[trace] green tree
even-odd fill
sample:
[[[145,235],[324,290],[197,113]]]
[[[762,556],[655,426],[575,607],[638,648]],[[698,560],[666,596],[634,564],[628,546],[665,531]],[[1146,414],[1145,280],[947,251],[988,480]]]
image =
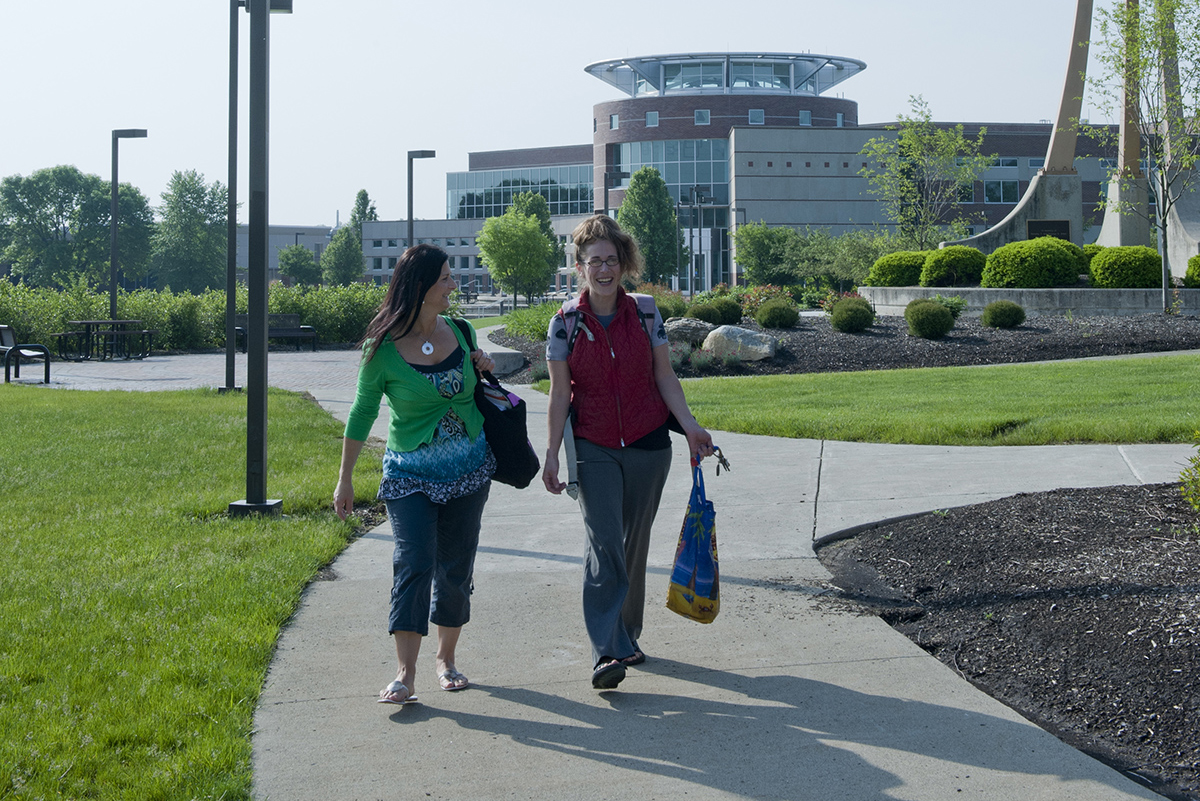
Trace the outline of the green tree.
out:
[[[360,244],[362,239],[362,224],[367,221],[378,221],[378,216],[375,205],[364,188],[357,193],[354,207],[350,215],[349,226],[353,227]]]
[[[296,284],[315,286],[321,284],[322,274],[321,266],[317,263],[312,251],[303,245],[294,244],[279,251],[278,261],[280,273],[293,279]]]
[[[870,183],[870,191],[883,201],[886,217],[898,226],[900,233],[916,251],[930,249],[949,236],[960,236],[972,221],[959,204],[960,188],[975,184],[994,158],[980,153],[987,128],[981,128],[975,140],[966,138],[962,123],[952,127],[940,126],[934,123],[927,103],[921,96],[914,96],[910,98],[911,116],[900,115],[897,126],[887,129],[896,132],[868,140],[859,153],[871,161],[858,172]]]
[[[559,239],[551,223],[551,217],[548,203],[543,195],[533,191],[519,193],[513,200],[511,208],[520,213],[537,219],[541,231],[551,245],[552,251],[547,261],[551,271],[551,278],[563,264],[565,256],[565,246]]]
[[[664,181],[656,168],[647,166],[640,169],[632,175],[618,213],[621,226],[637,241],[645,260],[645,269],[642,279],[650,283],[662,284],[677,271],[679,265],[688,262],[683,257],[682,244],[674,204]]]
[[[331,285],[344,286],[361,280],[364,274],[364,266],[361,243],[361,239],[350,224],[337,229],[328,247],[323,252],[321,258],[321,271],[326,284]]]
[[[202,174],[194,170],[174,172],[161,198],[163,202],[159,208],[160,222],[153,238],[152,264],[160,286],[168,286],[175,291],[199,293],[211,288],[223,287],[226,283],[227,221],[227,188],[217,180],[207,185]]]
[[[1170,212],[1180,198],[1196,189],[1199,178],[1200,138],[1196,134],[1196,121],[1200,116],[1200,0],[1152,0],[1139,6],[1120,3],[1100,10],[1098,22],[1099,46],[1093,52],[1100,69],[1092,82],[1097,108],[1113,119],[1124,115],[1140,136],[1142,159],[1150,168],[1148,184],[1155,206],[1147,211],[1158,236],[1162,265],[1162,298],[1164,313],[1170,309],[1171,267],[1168,246],[1168,226]],[[1111,176],[1121,182],[1123,203],[1109,203],[1117,213],[1147,213],[1134,201],[1133,182],[1142,172],[1137,165],[1118,165]],[[1092,127],[1087,132],[1095,137],[1103,132]]]
[[[797,231],[788,227],[772,227],[761,222],[738,225],[734,237],[736,263],[744,273],[748,283],[757,285],[770,284],[784,285],[795,283],[799,277],[794,261],[800,243]]]
[[[524,293],[528,302],[545,291],[555,272],[549,261],[552,254],[552,245],[546,238],[536,217],[530,217],[511,208],[501,216],[488,218],[484,223],[476,239],[481,258],[487,267],[492,278],[501,288],[515,296]]]
[[[0,180],[0,225],[5,231],[4,251],[0,261],[12,264],[14,275],[35,286],[64,286],[82,278],[92,284],[107,284],[109,273],[109,236],[111,185],[97,176],[83,173],[73,166],[62,165],[37,171],[26,177],[15,175]],[[145,272],[148,252],[147,244],[153,225],[152,215],[145,197],[128,183],[120,185],[118,191],[120,264],[126,274],[139,278]]]

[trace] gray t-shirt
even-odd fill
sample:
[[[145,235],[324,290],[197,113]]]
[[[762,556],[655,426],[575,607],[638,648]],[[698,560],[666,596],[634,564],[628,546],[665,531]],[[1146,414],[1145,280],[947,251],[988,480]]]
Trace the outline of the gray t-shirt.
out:
[[[555,314],[552,318],[548,328],[546,355],[547,361],[566,361],[569,355],[568,348],[566,323],[561,314]],[[662,318],[656,308],[650,335],[651,349],[668,342]],[[615,316],[615,312],[613,315],[597,316],[603,326],[607,328]],[[583,331],[579,331],[578,336],[583,338],[588,335]]]

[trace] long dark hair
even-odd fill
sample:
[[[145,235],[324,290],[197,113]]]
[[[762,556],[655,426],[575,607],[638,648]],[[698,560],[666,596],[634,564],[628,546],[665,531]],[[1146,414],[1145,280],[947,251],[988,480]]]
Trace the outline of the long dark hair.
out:
[[[425,244],[421,244],[408,248],[398,260],[389,284],[388,290],[378,312],[368,326],[360,346],[367,343],[368,349],[365,357],[368,361],[373,357],[384,337],[390,333],[395,340],[403,337],[412,329],[420,312],[426,293],[439,279],[442,267],[448,260],[448,254],[439,247]]]

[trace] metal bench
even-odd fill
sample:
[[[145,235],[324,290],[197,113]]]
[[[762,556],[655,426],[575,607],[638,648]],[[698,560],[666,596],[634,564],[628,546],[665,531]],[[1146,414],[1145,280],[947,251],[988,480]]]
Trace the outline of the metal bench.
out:
[[[314,353],[317,348],[317,332],[313,326],[300,325],[298,314],[279,314],[268,314],[268,339],[296,339],[296,350],[300,349],[302,340],[308,340]],[[235,315],[235,342],[240,340],[241,349],[244,353],[247,348],[247,338],[246,333],[249,326],[249,315],[245,314]]]
[[[44,361],[44,383],[50,384],[50,357],[48,349],[44,346],[39,344],[18,344],[13,329],[6,325],[0,325],[0,355],[3,355],[4,365],[4,382],[9,384],[12,376],[9,371],[15,367],[15,377],[20,379],[20,368],[22,361],[31,362]]]

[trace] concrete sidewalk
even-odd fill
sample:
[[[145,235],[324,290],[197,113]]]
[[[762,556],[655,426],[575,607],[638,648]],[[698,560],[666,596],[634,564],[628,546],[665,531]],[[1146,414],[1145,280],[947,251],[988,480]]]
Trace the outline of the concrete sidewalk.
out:
[[[456,694],[437,690],[431,639],[421,655],[420,704],[398,707],[374,704],[378,692],[395,674],[395,653],[386,629],[392,541],[386,524],[352,544],[333,565],[333,578],[313,583],[279,642],[256,715],[252,754],[256,799],[609,799],[943,799],[1157,799],[1156,795],[1059,741],[976,689],[879,620],[825,600],[829,576],[813,554],[813,539],[882,519],[1035,490],[1176,481],[1191,446],[1081,446],[1006,448],[912,447],[778,439],[713,432],[734,469],[717,477],[707,461],[706,484],[717,511],[723,590],[722,615],[708,627],[677,617],[664,608],[667,578],[691,479],[680,443],[652,542],[643,646],[649,658],[612,693],[590,689],[590,657],[580,611],[582,531],[577,504],[534,487],[521,491],[495,484],[484,518],[471,623],[464,631],[457,661],[474,686]],[[52,377],[59,386],[149,388],[223,384],[224,356],[153,357],[129,364],[56,364]],[[342,420],[354,392],[355,352],[271,353],[268,374],[273,385],[309,392]],[[536,450],[545,451],[545,397],[529,391],[530,431]],[[386,431],[386,408],[375,431]]]

